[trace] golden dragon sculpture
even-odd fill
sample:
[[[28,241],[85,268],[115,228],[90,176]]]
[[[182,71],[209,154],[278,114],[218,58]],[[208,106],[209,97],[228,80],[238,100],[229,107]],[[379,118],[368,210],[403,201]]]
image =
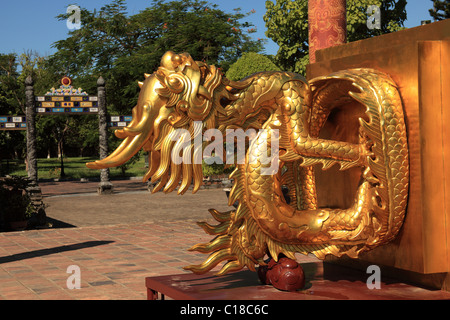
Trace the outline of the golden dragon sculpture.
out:
[[[132,112],[132,123],[114,134],[125,141],[107,158],[86,164],[89,168],[98,169],[113,167],[123,164],[142,148],[149,152],[150,168],[143,179],[157,183],[152,192],[170,192],[178,188],[178,194],[184,194],[192,184],[195,193],[203,182],[201,163],[195,161],[210,142],[203,138],[200,147],[193,142],[210,129],[218,129],[223,136],[235,129],[258,130],[256,136],[248,143],[244,161],[235,165],[235,169],[230,176],[234,183],[229,196],[229,205],[239,202],[236,209],[227,212],[209,211],[219,224],[198,223],[207,233],[215,237],[208,243],[195,245],[191,250],[211,254],[201,265],[188,265],[187,269],[199,274],[207,272],[225,261],[217,274],[221,275],[247,267],[254,272],[257,265],[263,266],[268,255],[276,260],[282,255],[295,260],[295,253],[311,253],[322,259],[327,255],[358,257],[360,253],[386,243],[396,236],[403,222],[407,203],[409,178],[408,148],[402,102],[395,83],[387,74],[371,69],[350,69],[308,81],[300,75],[288,72],[260,72],[240,81],[232,81],[226,78],[217,67],[194,61],[188,53],[178,54],[167,52],[162,58],[160,67],[151,75],[145,73],[145,81],[139,83],[141,90],[137,105]],[[354,199],[354,204],[348,208],[318,208],[314,177],[315,164],[321,164],[323,170],[337,164],[341,170],[357,167],[361,168],[361,180]],[[332,110],[351,102],[356,102],[365,107],[365,116],[359,119],[359,144],[319,138],[320,132]],[[277,155],[269,162],[261,160],[261,155]],[[181,155],[182,163],[172,161],[172,154]],[[275,162],[277,170],[264,174]],[[176,138],[181,131],[184,139]]]

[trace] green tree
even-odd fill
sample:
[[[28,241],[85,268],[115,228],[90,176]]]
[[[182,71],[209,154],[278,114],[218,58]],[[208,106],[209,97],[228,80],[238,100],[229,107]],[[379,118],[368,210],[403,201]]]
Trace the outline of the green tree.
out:
[[[301,0],[274,0],[277,2],[270,1],[266,1],[266,7],[267,11],[264,17],[267,29],[266,36],[270,38],[280,46],[275,59],[276,64],[284,70],[305,74],[306,66],[309,62],[309,57],[308,52],[309,48],[308,21],[308,2]],[[347,0],[347,40],[350,42],[404,29],[403,24],[406,19],[406,0]],[[369,29],[367,26],[367,21],[370,15],[366,11],[370,5],[375,5],[380,7],[381,15],[381,29]]]
[[[237,60],[234,64],[232,64],[226,74],[226,77],[232,80],[240,80],[244,78],[257,72],[264,71],[280,71],[280,68],[273,63],[271,59],[264,55],[253,52],[249,52],[243,54],[241,58]]]
[[[37,137],[37,149],[39,157],[47,157],[64,155],[64,145],[70,145],[71,149],[75,149],[84,150],[88,145],[92,147],[92,139],[88,138],[86,133],[86,129],[91,129],[92,124],[96,124],[98,133],[98,124],[95,117],[91,116],[77,116],[37,115],[36,121]],[[59,87],[61,79],[65,74],[56,68],[50,62],[48,58],[40,56],[32,51],[28,51],[20,56],[20,63],[22,71],[17,80],[21,86],[19,90],[21,92],[25,91],[23,84],[27,76],[32,76],[34,83],[34,87],[35,95],[45,95],[51,87]],[[90,134],[95,136],[95,131],[90,130]],[[95,94],[96,90],[90,93]],[[98,139],[96,144],[98,145]]]
[[[19,64],[18,58],[16,54],[0,54],[0,115],[12,115],[23,114],[25,113],[24,104],[24,94],[19,93],[21,88],[18,80],[19,76],[18,68]]]
[[[32,76],[34,83],[34,91],[36,96],[45,95],[51,87],[58,86],[62,75],[57,73],[49,64],[47,59],[32,51],[28,51],[20,55],[20,63],[22,71],[18,79],[18,81],[21,87],[19,92],[24,92],[25,89],[23,85],[27,77]],[[67,117],[63,116],[57,116],[37,115],[36,120],[36,126],[37,134],[36,136],[38,157],[50,156],[52,154],[51,150],[59,150],[61,143],[61,136],[57,131],[58,128],[61,132],[65,132],[68,130],[67,125]]]
[[[450,18],[450,0],[431,0],[433,4],[433,9],[429,9],[430,16],[436,21],[444,20]]]
[[[18,71],[19,60],[16,54],[0,54],[0,115],[5,116],[25,115],[23,83],[22,86],[18,79],[20,75]],[[14,159],[23,158],[25,147],[25,135],[23,131],[0,131],[0,162],[4,159]],[[5,164],[5,167],[0,168],[0,174],[5,174],[8,170],[8,164]]]
[[[87,90],[95,85],[97,78],[101,75],[106,81],[109,113],[118,115],[129,114],[132,106],[136,103],[139,90],[136,82],[143,79],[143,73],[152,73],[159,66],[161,58],[166,51],[189,52],[194,59],[213,64],[225,69],[246,51],[262,51],[262,42],[252,40],[246,30],[253,25],[240,21],[247,16],[237,12],[230,14],[217,9],[217,5],[198,0],[176,1],[166,2],[162,0],[152,0],[151,6],[134,15],[127,15],[125,0],[116,0],[97,11],[81,10],[82,29],[71,31],[68,38],[55,43],[54,47],[58,50],[49,60],[52,65],[75,79]],[[67,20],[67,15],[60,15],[58,19]]]

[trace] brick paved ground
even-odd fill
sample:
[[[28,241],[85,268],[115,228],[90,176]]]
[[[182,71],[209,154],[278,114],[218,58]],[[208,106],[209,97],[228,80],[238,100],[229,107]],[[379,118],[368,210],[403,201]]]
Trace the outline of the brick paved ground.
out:
[[[146,299],[145,277],[159,275],[183,273],[182,267],[194,263],[200,263],[206,256],[201,254],[187,252],[188,248],[196,243],[208,241],[212,238],[196,225],[195,221],[202,220],[211,221],[207,208],[227,209],[225,193],[221,189],[201,190],[194,196],[190,193],[183,196],[159,193],[151,195],[146,189],[146,185],[137,181],[114,181],[116,194],[99,197],[96,193],[97,183],[64,182],[54,183],[41,183],[45,203],[48,207],[46,211],[49,218],[75,226],[74,228],[56,228],[15,232],[0,233],[0,299]],[[66,281],[71,274],[67,273],[67,268],[72,265],[79,266],[81,274],[81,289],[69,290]]]
[[[170,222],[154,223],[150,222],[134,224],[125,224],[110,226],[100,226],[5,233],[0,235],[0,299],[145,299],[146,295],[144,279],[149,276],[183,273],[182,267],[192,263],[200,263],[203,256],[185,251],[193,244],[209,240],[190,222],[179,221],[176,225]],[[70,290],[67,286],[67,280],[70,275],[67,270],[70,265],[79,266],[81,275],[81,289]]]
[[[6,300],[33,299],[51,300],[55,299],[72,300],[86,299],[117,300],[137,300],[146,299],[145,277],[184,273],[183,266],[200,263],[207,257],[203,254],[188,252],[187,249],[197,243],[208,242],[211,238],[194,222],[201,221],[214,222],[207,210],[211,208],[224,211],[229,209],[225,192],[220,188],[199,190],[195,195],[188,191],[183,197],[175,193],[165,194],[161,192],[152,194],[147,191],[147,186],[139,180],[127,180],[123,181],[113,181],[115,194],[100,196],[95,193],[99,182],[80,182],[76,181],[40,183],[49,220],[55,225],[72,226],[68,228],[56,228],[0,233],[0,299]],[[81,289],[69,289],[66,282],[73,273],[67,273],[68,267],[73,265],[78,266],[81,274]]]
[[[167,194],[160,192],[153,194],[147,191],[147,186],[139,180],[123,181],[113,181],[115,194],[98,196],[96,192],[97,182],[82,183],[78,182],[66,182],[41,184],[42,191],[45,198],[47,216],[54,219],[79,227],[128,223],[139,223],[149,221],[155,222],[192,219],[192,223],[201,220],[210,219],[209,208],[226,211],[231,209],[227,204],[226,193],[220,188],[199,190],[195,195],[188,191],[183,195],[179,195],[175,192]]]
[[[98,182],[52,182],[40,183],[49,220],[56,226],[69,226],[71,227],[0,233],[0,300],[142,300],[146,298],[145,278],[151,276],[170,275],[183,273],[183,266],[200,263],[205,259],[206,255],[186,251],[193,245],[209,241],[212,236],[206,234],[195,222],[200,221],[214,222],[207,210],[213,208],[223,211],[229,209],[225,193],[221,188],[200,190],[197,194],[187,193],[182,196],[161,193],[151,194],[146,190],[146,185],[137,180],[113,181],[115,193],[111,195],[100,196],[96,194]],[[81,289],[69,289],[67,281],[72,274],[67,272],[70,266],[77,266],[81,274]],[[409,293],[420,292],[422,298],[431,297],[448,298],[449,295],[409,287]],[[297,254],[300,263],[317,262],[315,258]],[[401,290],[394,297],[402,297]]]

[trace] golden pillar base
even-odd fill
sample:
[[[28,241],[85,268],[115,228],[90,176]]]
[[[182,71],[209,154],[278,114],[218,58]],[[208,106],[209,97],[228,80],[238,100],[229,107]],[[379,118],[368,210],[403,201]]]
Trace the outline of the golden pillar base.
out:
[[[386,267],[390,274],[450,291],[450,115],[450,19],[398,32],[317,51],[315,63],[308,66],[307,71],[308,79],[326,75],[341,70],[353,68],[372,68],[389,74],[398,86],[404,104],[410,156],[410,187],[407,211],[403,227],[394,241],[363,254],[351,263],[362,265],[374,264]],[[319,207],[346,207],[351,203],[358,183],[359,174],[351,171],[339,172],[333,169],[323,172],[317,171],[316,182],[318,194]],[[324,137],[347,141],[355,140],[357,118],[361,112],[356,105],[352,114],[348,114],[348,108],[341,112],[330,115],[322,133]],[[347,259],[331,258],[344,263]],[[342,189],[347,191],[342,196]]]

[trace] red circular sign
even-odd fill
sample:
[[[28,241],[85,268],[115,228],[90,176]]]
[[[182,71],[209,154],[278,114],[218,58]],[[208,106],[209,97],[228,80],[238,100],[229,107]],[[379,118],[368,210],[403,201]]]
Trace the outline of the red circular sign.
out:
[[[63,77],[61,81],[62,85],[67,86],[69,86],[71,83],[71,79],[68,77]]]

